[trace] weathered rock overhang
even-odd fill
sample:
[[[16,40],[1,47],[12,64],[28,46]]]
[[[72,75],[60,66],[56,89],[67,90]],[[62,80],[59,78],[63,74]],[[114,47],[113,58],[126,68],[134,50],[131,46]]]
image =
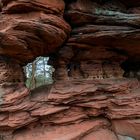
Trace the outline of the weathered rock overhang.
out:
[[[140,140],[140,114],[139,110],[140,90],[139,82],[137,78],[139,70],[140,52],[140,14],[139,1],[135,0],[124,1],[112,0],[102,0],[98,1],[86,0],[76,0],[67,2],[62,0],[36,0],[32,1],[22,0],[2,0],[1,10],[0,33],[0,138],[3,140],[21,140],[25,139],[58,140],[74,140],[78,139],[87,140],[125,140],[129,139]],[[56,69],[54,75],[55,83],[49,86],[40,88],[37,92],[31,91],[24,85],[25,78],[23,73],[22,66],[33,60],[39,56],[50,56],[50,63]],[[135,75],[131,77],[131,72]]]

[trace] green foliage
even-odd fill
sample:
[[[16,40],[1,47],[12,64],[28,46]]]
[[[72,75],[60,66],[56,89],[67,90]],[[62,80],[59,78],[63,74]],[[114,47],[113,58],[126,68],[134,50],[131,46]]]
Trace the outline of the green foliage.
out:
[[[34,62],[30,63],[24,68],[26,75],[26,86],[31,89],[33,89],[40,86],[45,85],[52,84],[53,82],[52,75],[54,71],[54,68],[50,66],[46,63],[48,63],[48,59],[50,58],[44,57],[38,57]]]

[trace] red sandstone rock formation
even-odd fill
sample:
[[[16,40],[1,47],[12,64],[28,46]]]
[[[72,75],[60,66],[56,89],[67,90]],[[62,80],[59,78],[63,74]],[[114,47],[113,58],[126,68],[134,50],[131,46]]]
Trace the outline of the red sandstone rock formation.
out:
[[[68,35],[70,31],[70,27],[69,26],[63,19],[63,14],[65,5],[63,1],[64,0],[52,0],[54,1],[46,0],[37,0],[31,1],[25,0],[19,1],[21,0],[13,1],[15,0],[7,1],[6,2],[5,0],[1,2],[3,3],[2,12],[0,15],[1,20],[0,23],[0,36],[1,40],[0,44],[1,46],[0,55],[4,55],[9,56],[15,59],[21,64],[25,64],[30,61],[41,55],[47,55],[52,52],[63,44],[63,42],[67,39],[67,35]]]
[[[127,2],[123,0],[83,0],[67,1],[55,0],[34,0],[30,1],[24,0],[2,0],[2,8],[0,25],[0,117],[0,140],[65,140],[140,140],[140,87],[138,79],[133,77],[138,77],[140,54],[140,14],[139,10],[140,2],[137,0],[128,0]],[[49,63],[55,67],[55,71],[54,76],[55,80],[54,84],[47,86],[43,86],[30,92],[24,85],[24,74],[21,67],[40,55],[49,55],[53,53],[56,55],[51,55]],[[64,8],[65,10],[65,18],[72,28],[71,34],[69,37],[70,29],[68,24],[64,21],[63,16]],[[122,77],[125,75],[129,76],[126,78]]]

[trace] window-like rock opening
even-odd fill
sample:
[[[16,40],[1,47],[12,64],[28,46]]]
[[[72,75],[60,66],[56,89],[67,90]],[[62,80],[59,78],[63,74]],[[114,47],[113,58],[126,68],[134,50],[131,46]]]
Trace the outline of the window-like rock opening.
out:
[[[37,59],[31,63],[28,63],[24,68],[24,69],[26,76],[26,85],[29,89],[33,89],[39,87],[43,85],[48,85],[53,83],[53,80],[52,75],[54,71],[54,68],[52,66],[48,65],[48,63],[49,57],[37,57],[39,58],[35,58]]]

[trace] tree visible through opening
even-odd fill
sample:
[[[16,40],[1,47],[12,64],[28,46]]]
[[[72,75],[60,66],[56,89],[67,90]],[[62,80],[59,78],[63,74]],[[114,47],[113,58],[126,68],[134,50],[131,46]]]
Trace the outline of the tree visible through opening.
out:
[[[53,75],[54,69],[52,66],[48,65],[48,63],[49,57],[37,57],[39,58],[35,58],[37,59],[31,63],[27,64],[24,68],[24,69],[26,76],[26,86],[31,89],[37,88],[38,87],[44,85],[52,84],[53,82],[52,73]]]

